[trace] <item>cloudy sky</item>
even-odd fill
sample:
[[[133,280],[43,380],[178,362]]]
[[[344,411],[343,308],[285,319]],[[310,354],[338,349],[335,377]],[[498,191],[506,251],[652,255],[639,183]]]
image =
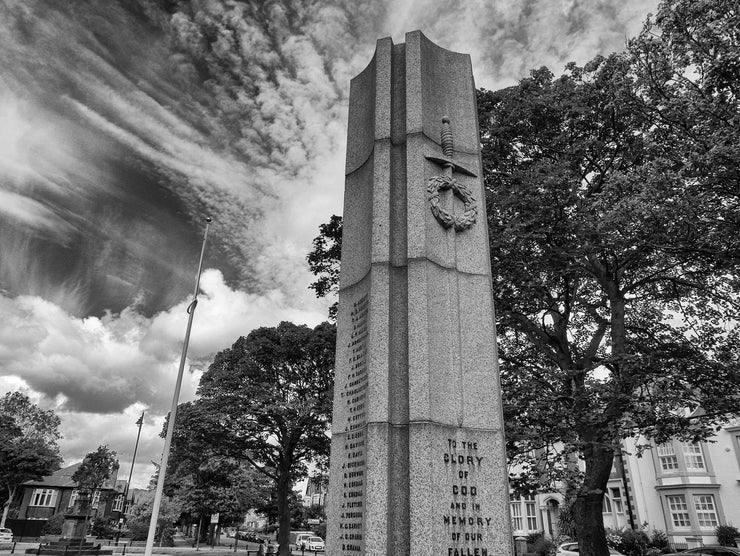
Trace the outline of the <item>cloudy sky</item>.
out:
[[[147,411],[133,484],[145,487],[161,454],[160,430],[171,401],[206,217],[213,216],[181,401],[192,399],[201,371],[217,352],[258,326],[272,326],[283,320],[314,325],[325,319],[327,302],[313,299],[305,257],[321,223],[341,211],[349,80],[370,62],[376,39],[390,35],[399,44],[407,31],[420,29],[439,46],[471,54],[477,85],[492,89],[510,85],[544,64],[557,74],[569,60],[584,63],[595,55],[623,49],[625,38],[635,35],[658,0],[250,0],[0,0],[0,394],[18,389],[61,416],[65,465],[74,463],[102,443],[119,452],[122,477],[129,472],[139,413]]]

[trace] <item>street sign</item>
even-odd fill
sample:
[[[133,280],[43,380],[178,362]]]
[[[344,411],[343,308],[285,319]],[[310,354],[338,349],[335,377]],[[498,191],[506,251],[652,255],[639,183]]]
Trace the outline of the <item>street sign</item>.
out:
[[[219,521],[219,513],[215,513],[211,515],[210,523],[213,524],[217,524]]]

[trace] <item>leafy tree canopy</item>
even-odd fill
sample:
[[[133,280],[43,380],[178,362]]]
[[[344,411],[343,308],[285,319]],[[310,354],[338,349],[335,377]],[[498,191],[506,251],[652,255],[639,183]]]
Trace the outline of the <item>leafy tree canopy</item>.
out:
[[[189,402],[179,405],[176,425],[174,429],[165,487],[165,491],[174,498],[183,513],[206,522],[211,514],[220,513],[220,524],[231,524],[240,522],[249,509],[263,505],[270,496],[270,488],[267,477],[255,470],[242,459],[237,459],[220,453],[219,448],[213,446],[210,432],[212,423],[209,415],[205,415],[201,404]],[[166,433],[167,424],[165,422],[162,435]]]
[[[285,322],[273,328],[260,328],[237,340],[232,347],[219,353],[202,377],[198,391],[199,399],[193,404],[200,417],[199,437],[192,441],[211,445],[214,451],[234,460],[246,460],[256,469],[274,482],[279,519],[279,534],[280,554],[288,554],[290,519],[288,502],[293,483],[306,475],[308,461],[326,464],[329,453],[329,438],[327,432],[331,417],[335,338],[335,326],[324,322],[313,329]]]
[[[94,451],[87,454],[79,467],[72,476],[72,480],[77,486],[78,491],[89,494],[103,487],[107,481],[109,481],[119,466],[116,452],[108,448],[107,445],[101,445]]]
[[[61,436],[58,430],[60,419],[50,410],[43,410],[31,402],[29,398],[20,392],[9,392],[0,399],[0,498],[3,502],[2,518],[0,518],[0,527],[4,526],[11,503],[20,490],[20,485],[27,480],[38,480],[51,474],[58,469],[62,461],[59,452],[57,441]]]
[[[313,239],[313,250],[306,256],[311,272],[318,277],[309,287],[315,291],[317,297],[321,298],[336,294],[339,280],[339,263],[341,255],[342,223],[342,216],[332,215],[328,222],[319,226],[320,235]],[[332,321],[336,321],[337,311],[337,302],[334,302],[329,310],[329,317]]]
[[[718,423],[737,412],[739,320],[737,226],[738,158],[728,157],[729,126],[707,125],[707,109],[718,115],[738,114],[737,97],[719,91],[699,74],[691,86],[685,71],[702,57],[687,52],[712,50],[713,45],[689,41],[685,25],[716,28],[726,16],[708,3],[663,2],[659,13],[626,53],[596,58],[582,67],[570,63],[559,79],[543,67],[515,86],[498,92],[480,91],[479,108],[487,192],[493,283],[497,314],[510,455],[522,465],[524,486],[537,486],[546,465],[550,479],[566,478],[573,487],[575,521],[583,554],[608,554],[601,519],[602,500],[614,456],[623,439],[640,435],[659,443],[673,437],[696,441],[709,437]],[[702,86],[707,97],[699,108],[689,109]],[[575,456],[585,460],[585,473],[573,473]],[[657,23],[666,33],[649,32]],[[694,39],[715,35],[696,31]],[[651,71],[659,67],[663,73],[659,80]],[[684,43],[675,42],[683,32]]]

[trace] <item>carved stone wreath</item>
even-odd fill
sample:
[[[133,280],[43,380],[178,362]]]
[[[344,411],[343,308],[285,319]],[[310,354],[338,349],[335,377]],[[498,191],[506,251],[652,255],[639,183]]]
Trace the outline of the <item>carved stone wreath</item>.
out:
[[[446,229],[453,227],[457,231],[463,231],[469,228],[475,223],[477,215],[477,203],[470,190],[467,186],[455,180],[451,176],[439,175],[429,179],[427,190],[431,211],[438,222]],[[454,216],[439,206],[440,192],[449,189],[464,203],[464,211],[462,215]]]

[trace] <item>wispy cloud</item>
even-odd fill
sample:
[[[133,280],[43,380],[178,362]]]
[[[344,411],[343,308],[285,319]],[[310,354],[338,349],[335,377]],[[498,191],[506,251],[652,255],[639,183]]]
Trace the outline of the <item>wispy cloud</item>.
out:
[[[124,455],[135,433],[116,423],[132,423],[146,408],[142,461],[159,458],[162,416],[168,411],[205,215],[214,217],[206,259],[206,271],[191,342],[190,365],[181,399],[192,398],[201,369],[215,353],[254,328],[286,320],[315,324],[325,313],[325,303],[313,299],[305,257],[319,224],[341,211],[349,81],[370,62],[377,38],[391,35],[396,43],[404,41],[404,32],[420,29],[439,46],[471,54],[477,85],[493,89],[509,85],[544,64],[557,74],[568,60],[583,63],[595,55],[621,49],[626,36],[633,35],[657,0],[532,0],[439,2],[435,0],[356,2],[348,0],[238,2],[229,0],[162,2],[139,0],[82,1],[6,0],[0,3],[0,312],[0,391],[22,388],[62,414],[68,464],[105,441]]]

